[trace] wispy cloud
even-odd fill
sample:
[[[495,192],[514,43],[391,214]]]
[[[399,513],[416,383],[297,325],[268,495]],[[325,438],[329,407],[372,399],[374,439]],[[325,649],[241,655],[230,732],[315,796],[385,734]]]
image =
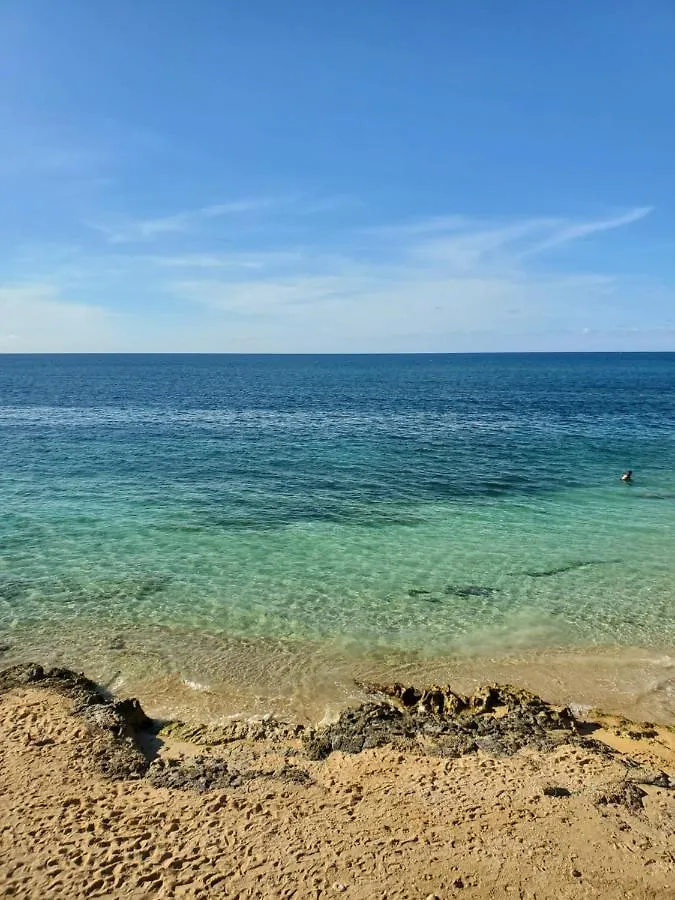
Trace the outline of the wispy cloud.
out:
[[[299,194],[252,197],[185,210],[162,216],[142,218],[116,223],[89,221],[84,224],[104,235],[110,243],[117,244],[150,241],[167,235],[191,232],[205,227],[209,221],[227,218],[250,218],[260,214],[285,213],[289,218],[313,216],[332,213],[360,205],[357,198],[346,195],[315,197]]]
[[[367,255],[358,241],[363,230],[352,236],[352,252],[345,248],[338,254],[304,254],[283,271],[273,253],[258,255],[256,268],[245,275],[234,272],[169,281],[166,288],[176,296],[238,321],[276,321],[280,327],[300,326],[310,335],[323,334],[328,326],[351,342],[358,340],[368,346],[403,350],[417,333],[419,341],[465,343],[489,333],[494,341],[513,339],[533,328],[561,330],[571,321],[584,322],[590,306],[606,304],[622,287],[610,273],[543,272],[529,268],[526,258],[550,241],[552,247],[640,220],[649,211],[641,209],[612,218],[574,222],[558,217],[523,218],[510,221],[476,220],[469,217],[445,217],[369,230],[375,241]]]
[[[296,266],[306,260],[306,255],[301,251],[289,250],[287,251],[276,251],[240,253],[193,253],[174,255],[158,255],[144,256],[142,260],[159,267],[173,269],[235,269],[258,270],[275,266]]]
[[[599,233],[616,229],[632,224],[648,216],[654,209],[650,206],[635,208],[623,214],[612,217],[582,222],[570,223],[563,220],[555,223],[552,229],[552,234],[546,239],[529,249],[530,254],[538,253],[549,249],[576,241]]]
[[[195,209],[186,210],[166,216],[142,219],[127,222],[119,226],[111,226],[99,223],[85,223],[90,227],[106,235],[110,243],[124,243],[148,240],[167,233],[186,232],[201,222],[222,217],[233,216],[269,209],[281,203],[280,198],[268,197],[258,197],[210,205]]]
[[[577,336],[587,348],[602,349],[609,318],[613,330],[607,341],[629,341],[639,295],[644,341],[669,341],[671,319],[664,314],[674,301],[672,288],[612,274],[611,265],[575,271],[570,253],[562,259],[545,251],[640,221],[651,211],[645,206],[611,217],[584,220],[559,217],[477,218],[459,215],[418,219],[367,230],[356,225],[315,231],[313,221],[308,222],[300,243],[290,244],[285,215],[265,199],[211,205],[137,222],[128,232],[137,243],[157,239],[153,255],[129,240],[109,240],[90,255],[74,247],[65,255],[53,254],[52,270],[42,268],[42,282],[14,283],[0,289],[0,327],[3,349],[98,349],[298,351],[565,349]],[[230,215],[238,226],[239,217],[260,211],[261,228],[252,239],[237,227],[228,230],[225,245],[220,230],[203,227]],[[177,235],[168,252],[158,239],[163,234]],[[124,317],[119,311],[121,297],[127,298]],[[288,214],[296,222],[299,203]]]
[[[472,221],[470,217],[459,215],[451,216],[434,216],[417,219],[405,222],[374,226],[363,229],[362,233],[387,238],[406,238],[410,236],[423,235],[438,232],[444,232],[465,229]]]

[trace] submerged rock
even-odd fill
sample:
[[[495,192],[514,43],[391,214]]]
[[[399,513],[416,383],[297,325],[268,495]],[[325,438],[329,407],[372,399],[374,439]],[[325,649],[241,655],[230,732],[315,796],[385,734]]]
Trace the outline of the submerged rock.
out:
[[[549,577],[586,567],[596,565],[605,565],[619,562],[618,558],[608,560],[584,560],[572,562],[545,570],[537,571],[527,571],[523,574],[533,578]]]
[[[446,594],[465,598],[472,597],[488,597],[495,593],[500,591],[500,588],[477,585],[448,585],[445,589]]]

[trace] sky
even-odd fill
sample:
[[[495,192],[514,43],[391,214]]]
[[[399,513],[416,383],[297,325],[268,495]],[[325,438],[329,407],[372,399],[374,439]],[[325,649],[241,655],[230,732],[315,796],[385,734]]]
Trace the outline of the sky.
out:
[[[367,0],[95,0],[0,0],[0,352],[435,352],[675,350],[675,2],[671,0],[550,0]]]

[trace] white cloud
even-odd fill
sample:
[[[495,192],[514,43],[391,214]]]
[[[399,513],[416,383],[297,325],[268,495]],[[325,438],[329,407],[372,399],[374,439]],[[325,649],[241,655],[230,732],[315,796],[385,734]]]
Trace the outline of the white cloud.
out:
[[[644,218],[653,211],[653,207],[647,206],[636,208],[618,216],[597,220],[593,220],[585,222],[570,223],[560,220],[553,229],[550,237],[530,248],[529,253],[536,253],[582,239],[591,235],[627,226]]]
[[[207,229],[176,247],[176,253],[139,254],[134,247],[117,247],[87,258],[71,259],[60,280],[44,275],[42,281],[0,287],[0,332],[3,350],[303,351],[308,352],[433,350],[574,349],[582,339],[586,348],[603,349],[603,339],[624,347],[636,325],[636,309],[640,306],[640,340],[661,346],[673,340],[664,317],[674,295],[671,289],[602,272],[576,272],[530,260],[534,253],[639,221],[649,210],[642,208],[611,218],[575,222],[561,217],[479,220],[461,216],[439,217],[374,230],[344,229],[306,239],[301,248],[284,246],[284,230],[270,232],[269,245],[246,250],[246,242],[228,241],[229,252]],[[159,236],[173,224],[214,221],[232,207],[220,204],[162,219],[146,220],[145,234]],[[97,297],[98,306],[74,302],[73,297]],[[114,312],[119,296],[125,296],[126,313]]]
[[[62,297],[58,289],[52,284],[0,284],[0,340],[5,350],[20,352],[31,352],[103,350],[114,349],[114,344],[120,337],[114,314],[98,306],[73,303]]]

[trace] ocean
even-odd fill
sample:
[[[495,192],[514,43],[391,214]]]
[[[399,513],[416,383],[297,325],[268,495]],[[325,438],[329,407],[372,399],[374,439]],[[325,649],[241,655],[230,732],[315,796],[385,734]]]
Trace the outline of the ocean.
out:
[[[350,678],[453,664],[549,654],[642,650],[659,659],[675,646],[675,353],[632,354],[361,355],[347,356],[201,355],[3,355],[0,367],[0,663],[37,659],[84,667],[113,686],[151,684],[165,706],[177,684],[210,696],[213,709],[278,707],[302,689],[345,695]],[[619,481],[625,468],[635,471],[632,485]]]

